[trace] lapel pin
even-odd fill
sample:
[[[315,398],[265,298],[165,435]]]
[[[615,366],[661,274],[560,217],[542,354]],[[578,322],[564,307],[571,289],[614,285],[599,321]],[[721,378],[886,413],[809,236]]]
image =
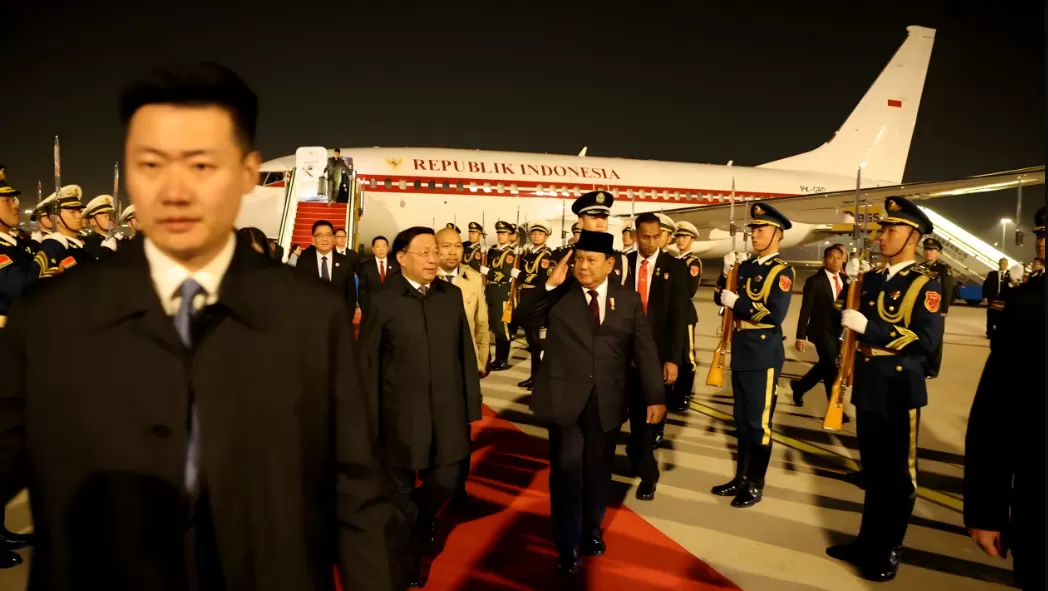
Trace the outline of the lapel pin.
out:
[[[613,311],[615,310],[615,302],[614,298],[609,298],[609,302],[610,310]]]
[[[669,273],[665,273],[663,276],[664,280],[669,280]]]

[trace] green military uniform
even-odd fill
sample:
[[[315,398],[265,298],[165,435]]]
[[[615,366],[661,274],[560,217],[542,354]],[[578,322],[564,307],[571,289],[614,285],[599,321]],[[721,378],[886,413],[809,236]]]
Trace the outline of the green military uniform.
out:
[[[511,337],[507,323],[503,321],[503,313],[509,300],[512,277],[516,254],[512,244],[493,245],[488,252],[488,267],[480,269],[487,277],[486,297],[489,315],[489,324],[495,336],[495,354],[491,370],[500,371],[509,368],[508,360],[510,349]],[[496,225],[497,232],[515,233],[515,225],[500,220]]]
[[[776,254],[738,263],[738,292],[732,306],[735,322],[731,345],[731,375],[734,404],[733,416],[738,430],[738,454],[735,478],[727,483],[713,488],[711,493],[721,496],[733,496],[732,507],[748,507],[761,501],[772,445],[772,423],[777,397],[777,386],[785,359],[782,326],[788,311],[794,274],[793,268]],[[769,204],[754,204],[751,208],[751,226],[772,225],[784,231],[792,228],[792,223]],[[725,305],[726,276],[721,274],[714,295],[715,304]]]
[[[466,240],[463,244],[463,263],[479,273],[483,262],[483,246],[479,242],[474,244]],[[482,225],[476,222],[470,222],[469,227],[469,232],[479,232],[483,235],[483,229]]]
[[[540,247],[534,248],[522,256],[518,281],[518,289],[525,291],[538,288],[544,289],[545,283],[556,267],[557,260],[553,256],[553,251],[544,244]],[[543,328],[525,328],[525,336],[531,358],[531,372],[529,378],[519,383],[518,386],[532,389],[534,380],[538,373],[541,360]],[[548,237],[551,231],[549,225],[544,222],[533,222],[529,228],[529,233],[537,231],[543,232]],[[516,320],[513,324],[520,324]]]
[[[938,346],[943,330],[942,289],[937,278],[927,267],[912,262],[887,267],[863,274],[859,310],[865,321],[865,327],[854,325],[855,311],[845,310],[842,324],[858,332],[858,349],[855,355],[852,400],[857,410],[856,416],[858,443],[866,486],[862,521],[856,542],[827,548],[828,555],[859,565],[865,578],[875,581],[894,579],[901,557],[901,547],[916,497],[917,485],[917,443],[921,408],[927,405],[925,365]],[[922,234],[932,233],[933,225],[915,204],[901,197],[888,197],[885,202],[887,215],[880,221],[880,225],[908,225]]]
[[[697,313],[693,304],[689,300],[686,312],[688,343],[684,357],[678,364],[680,369],[674,387],[672,404],[679,410],[687,409],[687,402],[691,399],[697,365],[695,355],[694,331],[698,321]],[[689,298],[694,298],[701,280],[702,266],[701,260],[690,252],[681,254],[678,258],[682,260],[688,272],[687,279],[687,293]],[[697,229],[690,222],[681,222],[678,226],[675,236],[688,236],[698,239]]]
[[[942,317],[944,318],[943,331],[945,330],[945,319],[948,314],[953,292],[954,280],[951,267],[940,258],[934,262],[924,265],[941,283],[943,297],[940,309]],[[942,333],[939,339],[939,344],[935,352],[928,361],[926,372],[927,377],[934,378],[938,376],[942,364],[944,341]],[[932,250],[942,251],[942,245],[936,238],[929,237],[924,240],[923,245],[925,251]]]

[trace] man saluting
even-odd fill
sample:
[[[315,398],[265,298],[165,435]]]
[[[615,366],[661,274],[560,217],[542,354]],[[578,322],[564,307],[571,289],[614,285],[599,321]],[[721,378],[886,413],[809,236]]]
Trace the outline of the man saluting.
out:
[[[647,424],[658,424],[665,415],[663,376],[656,346],[638,294],[608,279],[615,264],[612,234],[583,230],[572,254],[563,256],[543,289],[536,289],[522,298],[520,311],[524,326],[547,326],[546,355],[535,384],[530,407],[538,418],[548,423],[551,465],[550,492],[554,540],[559,552],[558,568],[565,574],[577,573],[580,546],[583,555],[600,556],[605,552],[600,526],[605,512],[617,434],[626,417],[629,400],[625,388],[628,368],[635,363],[647,408]],[[568,262],[574,256],[573,278],[568,278]]]

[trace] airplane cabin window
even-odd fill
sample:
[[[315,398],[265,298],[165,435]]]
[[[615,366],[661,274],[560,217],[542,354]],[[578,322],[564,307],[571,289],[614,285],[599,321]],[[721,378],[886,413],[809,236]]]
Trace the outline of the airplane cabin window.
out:
[[[429,181],[428,182],[428,189],[432,191],[433,190],[435,190],[436,186],[436,185],[435,181],[431,180]]]
[[[443,190],[450,190],[450,185],[449,181],[443,181],[442,186]]]
[[[392,180],[388,178],[384,180],[384,185],[386,189],[391,189],[392,187]]]
[[[500,194],[504,192],[504,187],[503,183],[498,183],[496,186],[496,191]]]
[[[420,180],[415,180],[413,184],[415,190],[420,190],[422,184]]]
[[[456,184],[457,190],[461,193],[464,189],[464,185],[463,181],[458,181]]]
[[[511,193],[515,195],[518,194],[518,188],[516,184],[515,183],[510,185],[510,189]]]
[[[406,190],[406,184],[407,186],[406,180],[402,179],[398,182],[400,190]]]
[[[373,178],[372,177],[369,181],[370,188],[374,189],[377,188],[377,179]]]

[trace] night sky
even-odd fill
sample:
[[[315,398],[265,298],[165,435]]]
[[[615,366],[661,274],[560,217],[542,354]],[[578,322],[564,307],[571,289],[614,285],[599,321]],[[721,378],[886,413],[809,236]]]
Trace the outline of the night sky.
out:
[[[6,91],[0,98],[4,140],[0,155],[11,182],[33,202],[36,180],[53,187],[50,146],[56,133],[62,137],[64,183],[79,183],[89,196],[112,191],[112,164],[121,157],[122,132],[115,112],[120,84],[149,66],[169,59],[215,59],[240,72],[262,100],[258,145],[265,159],[293,153],[297,146],[426,146],[575,154],[585,144],[593,156],[754,165],[812,149],[832,136],[904,39],[907,24],[938,29],[905,177],[907,181],[947,179],[1044,163],[1045,97],[1044,2],[868,3],[861,9],[845,1],[794,7],[690,9],[673,2],[575,3],[463,3],[333,2],[167,3],[162,10],[135,2],[116,9],[114,3],[6,0],[0,8]],[[998,218],[1014,216],[1015,192],[938,199],[929,205],[990,242],[1000,239]],[[1045,202],[1043,187],[1024,190],[1024,219],[1027,230],[1034,210]]]

